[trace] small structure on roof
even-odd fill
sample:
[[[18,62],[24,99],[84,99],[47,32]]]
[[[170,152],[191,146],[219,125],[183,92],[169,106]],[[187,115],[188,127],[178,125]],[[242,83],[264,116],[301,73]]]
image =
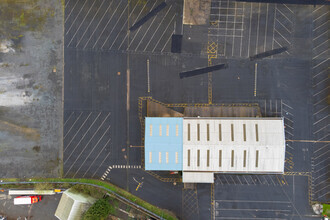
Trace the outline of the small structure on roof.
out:
[[[83,214],[92,204],[96,202],[96,201],[97,200],[92,197],[82,194],[71,192],[70,189],[64,192],[62,196],[58,206],[56,210],[55,215],[58,219],[63,220],[78,220],[82,219],[83,215]]]

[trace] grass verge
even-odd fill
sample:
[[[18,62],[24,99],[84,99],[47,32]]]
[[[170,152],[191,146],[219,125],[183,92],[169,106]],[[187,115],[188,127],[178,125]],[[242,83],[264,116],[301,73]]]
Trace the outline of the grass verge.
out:
[[[140,206],[148,210],[165,219],[172,220],[177,220],[177,218],[173,214],[168,211],[155,206],[124,190],[110,183],[104,182],[99,180],[89,179],[78,179],[58,178],[32,178],[28,181],[35,182],[49,182],[47,183],[56,182],[74,182],[78,184],[80,183],[83,184],[93,184],[98,186],[102,186],[110,191],[114,192]],[[5,182],[19,182],[19,180],[17,179],[1,179]]]

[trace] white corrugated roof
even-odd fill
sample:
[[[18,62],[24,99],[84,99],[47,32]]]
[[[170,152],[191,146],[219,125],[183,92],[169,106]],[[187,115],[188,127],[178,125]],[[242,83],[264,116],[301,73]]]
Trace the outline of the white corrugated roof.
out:
[[[182,182],[185,183],[214,183],[214,174],[211,172],[183,172]]]
[[[284,123],[282,118],[184,118],[183,123],[183,171],[200,171],[219,172],[242,173],[284,173],[285,143]]]

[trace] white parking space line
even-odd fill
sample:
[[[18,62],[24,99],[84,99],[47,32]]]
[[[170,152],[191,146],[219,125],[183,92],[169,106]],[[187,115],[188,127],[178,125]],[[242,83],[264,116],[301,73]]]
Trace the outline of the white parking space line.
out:
[[[112,14],[110,18],[104,27],[101,33],[101,35],[100,33],[92,48],[93,49],[94,49],[96,45],[106,29],[108,25],[112,19],[118,9],[121,4],[121,2],[120,2],[115,10]]]
[[[111,153],[110,151],[107,155],[98,167],[93,174],[92,177],[93,178],[96,174],[99,169],[103,164],[106,160],[110,154]]]
[[[65,153],[65,152],[69,147],[72,142],[81,129],[87,121],[91,115],[92,113],[91,111],[90,113],[83,123],[82,124],[78,130],[70,141],[69,144],[67,144],[65,149],[64,149],[63,153]]]
[[[147,4],[144,4],[143,8],[140,10],[140,12],[133,23],[131,24],[135,24],[138,19],[140,19],[140,16]],[[125,41],[128,35],[129,34],[126,34],[118,48],[119,50]]]
[[[93,152],[98,145],[101,141],[110,128],[111,126],[109,125],[105,132],[103,134],[99,139],[97,143],[94,145],[92,149],[86,157],[84,161],[82,162],[80,166],[76,172],[73,176],[74,178],[75,176],[79,171],[85,163],[86,161]],[[103,152],[103,149],[102,150]]]
[[[80,23],[80,24],[77,29],[73,36],[72,35],[71,39],[67,45],[67,47],[69,47],[71,43],[80,29],[82,25],[86,19],[90,12],[96,2],[95,0],[92,5],[92,7],[91,5],[87,13],[85,13],[85,15],[83,19]]]
[[[65,126],[70,119],[74,112],[71,112],[71,113],[68,118],[65,122],[63,126],[64,128]]]
[[[71,15],[71,14],[74,10],[79,1],[77,0],[76,1],[76,3],[75,4],[68,15],[67,16],[65,20],[65,24],[69,18]]]
[[[69,161],[70,158],[76,149],[85,137],[87,133],[88,133],[90,129],[94,124],[98,118],[100,116],[101,112],[99,114],[89,127],[82,137],[81,137],[79,141],[72,151],[71,152],[69,156],[67,158],[66,156],[66,161],[64,161],[64,166],[68,160]],[[87,120],[89,118],[87,118],[84,123],[83,123],[81,127],[76,134],[78,134],[80,130],[83,126]],[[93,112],[89,113],[92,114],[92,113]],[[69,147],[65,148],[68,149],[68,148]]]
[[[140,31],[142,27],[141,25],[136,32],[135,30],[135,34],[133,38],[130,42],[127,49],[128,51],[132,43],[133,42]],[[152,5],[150,12],[151,11],[154,9],[154,8],[157,2],[158,1],[154,1],[153,7]]]
[[[171,35],[170,35],[168,39],[165,43],[161,51],[162,52],[163,52],[166,46],[169,42],[172,37],[172,36],[174,33],[175,28],[174,30],[173,28],[173,31]]]
[[[115,24],[108,35],[101,47],[102,50],[104,46],[107,42],[113,31],[117,25],[121,18],[124,13],[128,7],[128,3],[122,12],[119,18],[117,18],[117,20]]]
[[[67,171],[68,174],[70,170],[71,170],[75,163],[76,163],[83,153],[92,140],[101,128],[106,120],[110,114],[109,112],[107,116],[104,120],[94,133],[87,143],[85,145],[82,150],[81,150],[79,154],[76,158],[76,159],[72,164],[71,166]],[[101,114],[100,112],[99,116]],[[92,126],[91,124],[90,128]],[[97,120],[96,118],[95,121]],[[110,126],[109,127],[110,129]]]
[[[111,140],[111,138],[109,138],[109,139],[103,147],[102,146],[101,152],[100,150],[97,156],[96,156],[90,165],[88,169],[87,169],[82,177],[84,177],[90,169],[94,163],[99,157],[101,154],[101,153],[105,153],[103,152],[106,147]]]
[[[171,5],[164,16],[163,17],[160,23],[154,32],[150,39],[148,43],[143,50],[144,52],[146,50],[154,36],[158,30],[159,28],[162,24],[169,11],[171,10],[172,6],[173,5]]]
[[[165,33],[166,33],[168,28],[172,22],[175,17],[175,15],[173,15],[172,19],[170,21],[167,26],[165,30],[159,39],[152,51],[153,52],[154,52],[160,41],[163,37]]]
[[[80,118],[83,113],[84,112],[81,112],[77,119],[75,121],[72,125],[69,130],[65,135],[63,139],[65,139],[70,132],[73,127]]]
[[[71,24],[66,33],[64,34],[67,35],[76,21],[84,7],[88,0],[86,0],[81,8],[79,12],[76,16],[74,20]]]
[[[98,8],[98,9],[89,23],[87,27],[82,35],[79,40],[75,47],[77,48],[79,45],[81,41],[85,35],[90,26],[94,20],[96,16],[99,12],[99,11],[102,7],[105,1],[106,0],[103,0],[99,7]]]
[[[109,50],[111,50],[114,44],[122,31],[126,26],[127,28],[126,24],[127,24],[135,9],[138,4],[139,3],[136,3],[133,9],[130,13],[127,20],[125,22],[122,26],[121,30],[120,30],[116,36],[116,37],[113,41],[113,42],[109,48]]]

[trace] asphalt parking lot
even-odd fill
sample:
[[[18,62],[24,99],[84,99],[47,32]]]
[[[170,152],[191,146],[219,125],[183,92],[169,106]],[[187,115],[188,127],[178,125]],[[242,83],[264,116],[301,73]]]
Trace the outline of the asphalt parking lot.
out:
[[[47,219],[51,220],[52,219],[56,220],[57,219],[54,215],[56,210],[62,194],[58,194],[50,196],[43,196],[42,200],[38,203],[30,205],[13,205],[14,196],[9,196],[6,192],[0,194],[0,215],[7,216],[8,220],[17,219],[18,217],[30,219]]]
[[[326,103],[328,51],[325,31],[328,6],[298,5],[225,1],[212,1],[211,6],[210,24],[203,26],[181,26],[182,1],[171,2],[158,14],[132,33],[127,33],[128,23],[132,24],[162,1],[132,1],[129,6],[126,1],[106,1],[66,1],[65,20],[65,56],[64,135],[64,173],[66,177],[91,177],[106,180],[126,189],[151,203],[170,210],[183,219],[314,219],[310,205],[312,201],[328,201],[328,176],[329,152],[327,143],[301,143],[293,140],[328,140],[329,109]],[[225,175],[217,174],[213,185],[199,184],[193,189],[183,189],[182,184],[172,184],[178,180],[143,171],[143,159],[141,155],[143,140],[143,107],[150,96],[155,100],[178,107],[203,103],[207,105],[222,103],[258,103],[264,117],[285,117],[286,146],[285,175]],[[228,69],[181,80],[178,76],[179,72],[207,66],[211,56],[212,64],[228,63]],[[171,34],[183,31],[182,54],[170,54]],[[286,52],[253,62],[249,60],[250,56],[280,47],[289,47]],[[143,182],[142,187],[137,187],[139,182]]]

